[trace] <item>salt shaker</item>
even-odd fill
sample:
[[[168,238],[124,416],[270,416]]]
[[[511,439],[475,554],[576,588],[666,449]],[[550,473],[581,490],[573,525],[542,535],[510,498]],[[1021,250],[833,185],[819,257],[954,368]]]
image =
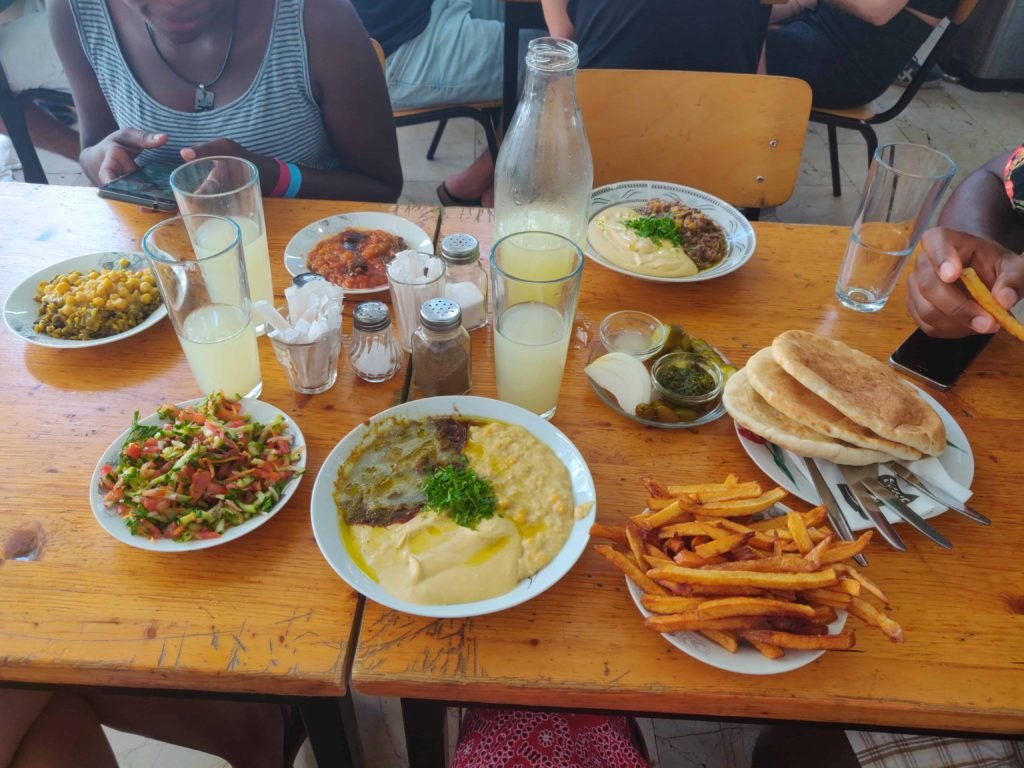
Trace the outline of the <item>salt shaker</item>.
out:
[[[403,352],[393,332],[390,313],[386,304],[378,301],[370,301],[358,304],[353,313],[353,337],[349,353],[349,358],[354,370],[359,377],[369,382],[382,382],[391,378],[402,366]]]
[[[471,388],[471,339],[462,324],[462,312],[459,304],[448,299],[440,298],[424,301],[420,313],[420,323],[413,335],[412,346],[413,383],[422,396],[454,395],[465,394]]]
[[[461,308],[463,326],[468,332],[487,325],[487,293],[488,277],[480,261],[479,243],[472,234],[450,234],[442,240],[440,248],[441,255],[446,263],[445,297],[459,304]]]

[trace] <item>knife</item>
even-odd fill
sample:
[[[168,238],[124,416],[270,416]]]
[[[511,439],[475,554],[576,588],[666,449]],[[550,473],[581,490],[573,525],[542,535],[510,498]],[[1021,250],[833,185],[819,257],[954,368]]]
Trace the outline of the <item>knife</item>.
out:
[[[874,498],[860,485],[860,481],[863,477],[870,476],[875,472],[873,466],[869,468],[859,468],[837,465],[847,484],[850,491],[854,496],[861,510],[888,544],[898,551],[906,551],[907,547],[897,532],[881,510]]]
[[[816,490],[826,510],[830,524],[842,539],[849,541],[854,540],[852,532],[832,492],[813,459],[804,457],[804,461]],[[867,566],[867,559],[862,553],[853,557],[860,566]]]
[[[961,503],[941,489],[929,487],[927,483],[905,466],[891,462],[881,465],[892,472],[909,485],[926,496],[956,512],[982,525],[991,525],[991,520],[965,503]]]
[[[869,477],[862,480],[862,484],[876,499],[885,504],[895,512],[905,521],[936,543],[945,548],[951,549],[952,545],[948,540],[915,512],[880,481],[876,478]]]

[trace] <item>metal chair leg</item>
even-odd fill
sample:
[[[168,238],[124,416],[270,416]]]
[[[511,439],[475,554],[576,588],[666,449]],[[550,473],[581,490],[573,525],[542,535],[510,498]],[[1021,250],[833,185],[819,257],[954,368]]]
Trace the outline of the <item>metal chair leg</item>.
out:
[[[31,183],[44,184],[48,182],[29,133],[23,106],[17,95],[12,92],[5,75],[0,68],[0,115],[20,161],[25,181]]]
[[[481,124],[484,131],[489,153],[494,163],[497,161],[498,150],[498,146],[495,128],[495,115],[485,112]],[[500,120],[500,112],[498,116]]]
[[[437,148],[445,130],[448,120],[446,119],[441,119],[438,124],[426,155],[427,159],[433,161],[435,158]]]
[[[869,166],[872,161],[878,146],[878,141],[877,136],[872,126],[865,123],[858,128],[867,143],[868,161]]]
[[[827,127],[828,144],[833,196],[838,197],[842,195],[841,184],[841,175],[838,151],[837,130],[834,124],[828,122]]]

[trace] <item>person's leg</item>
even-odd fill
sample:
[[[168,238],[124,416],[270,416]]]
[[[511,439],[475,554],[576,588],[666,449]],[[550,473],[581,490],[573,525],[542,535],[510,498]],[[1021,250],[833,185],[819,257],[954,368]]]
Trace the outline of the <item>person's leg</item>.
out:
[[[103,724],[116,729],[149,737],[219,756],[237,768],[280,768],[284,754],[284,724],[281,707],[275,704],[113,694],[95,694],[88,697]]]
[[[463,203],[471,205],[479,204],[490,208],[493,204],[494,164],[489,151],[484,151],[468,168],[450,176],[444,181],[443,186],[452,200],[456,205]]]
[[[45,707],[24,736],[11,763],[11,768],[77,768],[82,765],[91,768],[116,768],[117,761],[95,712],[85,699],[76,694],[58,692],[49,697]]]
[[[49,702],[52,696],[51,692],[8,688],[0,689],[0,744],[0,768],[10,765],[23,739]]]
[[[50,151],[77,162],[80,152],[80,138],[77,132],[64,124],[42,109],[33,104],[25,105],[25,116],[32,143],[39,149]],[[5,127],[0,120],[0,133],[6,133]]]
[[[842,729],[807,726],[768,726],[761,733],[755,745],[751,766],[755,768],[816,768],[821,765],[830,768],[861,768],[859,763]]]

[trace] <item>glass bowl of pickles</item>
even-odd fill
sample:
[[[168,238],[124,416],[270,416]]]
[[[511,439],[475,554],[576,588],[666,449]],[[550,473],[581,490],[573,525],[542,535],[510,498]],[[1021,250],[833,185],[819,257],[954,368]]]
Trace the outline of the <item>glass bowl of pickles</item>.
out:
[[[663,324],[645,313],[629,311],[610,314],[602,323],[601,341],[593,346],[586,369],[588,379],[597,396],[612,410],[638,423],[659,428],[692,428],[718,419],[726,412],[720,398],[724,382],[736,370],[716,348],[707,342],[690,334],[679,324]],[[705,396],[674,395],[665,392],[654,376],[655,368],[662,372],[665,379],[669,369],[675,370],[682,358],[677,355],[688,355],[687,360],[696,360],[697,370],[707,373],[713,380],[712,390]],[[622,315],[644,315],[654,321],[638,327],[650,329],[637,331],[634,323],[623,325]],[[605,329],[628,327],[634,338],[627,336],[619,343],[614,333]],[[660,341],[653,353],[638,342],[648,339]],[[694,374],[694,383],[688,386],[693,389],[702,375]],[[674,377],[681,378],[690,374],[676,373]]]

